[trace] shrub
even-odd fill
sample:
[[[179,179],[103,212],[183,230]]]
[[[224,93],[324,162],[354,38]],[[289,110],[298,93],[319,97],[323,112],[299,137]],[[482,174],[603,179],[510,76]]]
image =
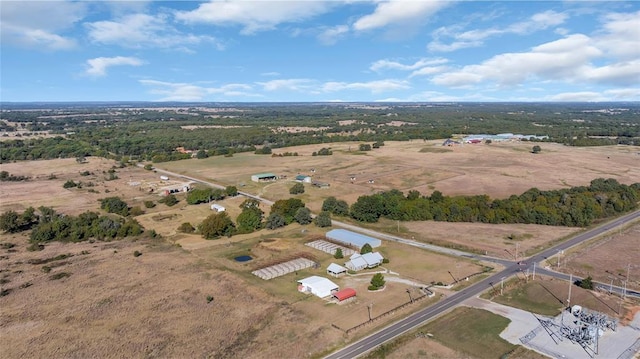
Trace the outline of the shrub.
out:
[[[209,295],[206,297],[207,303],[211,303],[214,299],[214,297],[210,295]]]
[[[144,204],[146,208],[152,208],[156,206],[156,205],[153,201],[147,200],[148,201],[144,201]]]
[[[58,280],[63,278],[68,277],[72,274],[71,273],[65,272],[59,272],[61,273],[57,273],[49,277],[49,280]]]
[[[178,227],[177,231],[184,233],[192,233],[196,230],[195,229],[189,222],[184,222]]]
[[[67,189],[69,188],[78,187],[78,184],[76,183],[72,180],[68,180],[63,184],[63,188]]]
[[[134,251],[133,255],[135,256],[133,257],[138,257],[142,255],[142,252],[141,252],[137,250],[135,251]]]

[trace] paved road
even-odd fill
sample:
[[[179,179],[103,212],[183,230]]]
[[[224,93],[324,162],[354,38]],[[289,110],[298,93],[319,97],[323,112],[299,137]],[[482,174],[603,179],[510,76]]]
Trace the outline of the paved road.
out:
[[[355,358],[396,337],[414,328],[419,326],[450,309],[458,305],[465,300],[481,293],[491,287],[497,285],[500,281],[518,273],[522,273],[528,270],[532,273],[536,264],[560,252],[640,218],[640,210],[618,218],[601,226],[577,235],[568,240],[518,263],[511,261],[488,256],[477,255],[453,249],[423,243],[333,220],[333,225],[373,236],[382,239],[389,240],[440,253],[502,264],[505,269],[450,296],[433,305],[396,322],[326,357],[326,359]],[[157,172],[223,189],[224,186],[185,175],[164,170],[156,169]],[[534,270],[539,274],[546,275],[561,279],[568,280],[569,275],[538,267]],[[258,200],[268,205],[272,205],[275,202],[244,192],[238,192],[241,195]],[[626,295],[640,297],[640,292],[627,290]],[[610,285],[594,282],[595,286],[608,290]],[[624,288],[612,287],[618,293],[623,293]],[[574,277],[575,281],[583,278]]]
[[[454,294],[427,308],[423,309],[337,351],[325,357],[325,359],[355,358],[404,333],[419,326],[459,304],[463,301],[479,294],[492,286],[496,286],[501,280],[528,269],[533,272],[533,263],[537,263],[551,256],[561,250],[565,250],[577,244],[595,237],[622,225],[640,218],[640,211],[636,211],[596,228],[582,233],[556,246],[550,248],[520,263],[512,263],[503,270],[461,291]],[[554,276],[561,273],[537,269],[538,273],[542,272]],[[598,282],[599,286],[604,285]]]

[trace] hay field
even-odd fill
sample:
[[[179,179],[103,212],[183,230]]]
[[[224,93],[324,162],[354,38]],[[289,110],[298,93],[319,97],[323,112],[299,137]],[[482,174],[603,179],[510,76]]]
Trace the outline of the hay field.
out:
[[[405,192],[414,188],[427,196],[436,189],[447,195],[467,195],[486,194],[493,198],[504,198],[514,194],[519,194],[533,187],[543,190],[558,189],[587,184],[596,177],[613,178],[624,184],[636,183],[640,177],[640,154],[637,148],[629,146],[571,147],[553,143],[537,143],[543,150],[538,154],[529,153],[534,143],[528,142],[512,142],[441,147],[442,141],[411,141],[407,142],[387,142],[381,148],[365,152],[357,151],[359,143],[338,143],[300,146],[273,150],[274,153],[289,152],[299,152],[298,157],[276,157],[246,153],[236,154],[232,157],[212,157],[200,160],[188,160],[158,164],[159,168],[204,178],[226,185],[236,185],[242,190],[277,200],[292,184],[291,179],[298,174],[311,175],[314,180],[330,183],[331,189],[318,189],[306,184],[307,195],[312,206],[329,196],[335,196],[351,203],[361,195],[394,188]],[[269,172],[287,176],[288,180],[281,180],[277,185],[251,183],[250,175],[263,172]],[[331,147],[333,156],[310,156],[323,147]]]

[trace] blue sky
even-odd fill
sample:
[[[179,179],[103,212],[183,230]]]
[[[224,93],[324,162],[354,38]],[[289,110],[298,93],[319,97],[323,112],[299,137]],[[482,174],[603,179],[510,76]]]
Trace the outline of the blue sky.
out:
[[[640,101],[640,1],[356,1],[270,1],[96,1],[0,1],[1,53],[0,101],[228,101],[232,102],[381,101],[449,102],[454,101]]]

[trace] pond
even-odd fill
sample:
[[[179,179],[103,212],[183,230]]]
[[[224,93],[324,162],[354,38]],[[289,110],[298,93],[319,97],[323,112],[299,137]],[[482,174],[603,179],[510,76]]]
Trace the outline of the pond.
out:
[[[252,257],[248,255],[244,255],[236,257],[233,259],[238,262],[246,262],[252,260]]]

